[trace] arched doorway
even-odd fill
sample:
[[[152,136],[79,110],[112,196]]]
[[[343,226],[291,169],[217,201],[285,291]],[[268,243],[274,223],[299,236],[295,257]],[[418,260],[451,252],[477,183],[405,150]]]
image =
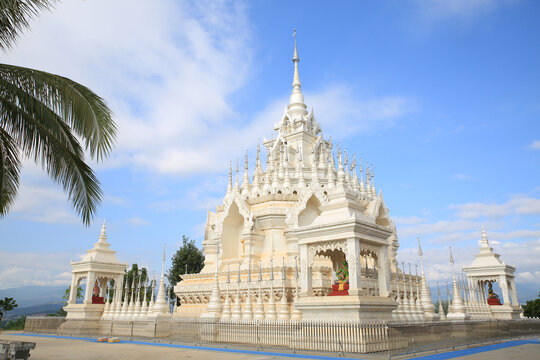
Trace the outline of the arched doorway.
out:
[[[239,209],[235,201],[230,206],[228,215],[223,222],[223,230],[221,239],[222,243],[222,259],[224,260],[237,258],[241,256],[242,252],[246,252],[242,242],[242,235],[244,224],[244,217],[239,213]]]

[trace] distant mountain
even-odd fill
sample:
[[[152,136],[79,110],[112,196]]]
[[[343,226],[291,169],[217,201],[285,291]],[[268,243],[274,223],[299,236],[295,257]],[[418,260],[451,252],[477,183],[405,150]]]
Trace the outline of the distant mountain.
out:
[[[0,298],[9,297],[14,298],[19,308],[28,307],[50,303],[60,303],[63,301],[62,297],[66,289],[70,285],[61,285],[59,286],[26,286],[1,290],[0,291]]]
[[[63,306],[64,302],[59,302],[55,303],[51,303],[36,305],[28,307],[18,307],[11,311],[5,313],[4,320],[8,320],[23,315],[27,316],[32,315],[46,315],[51,313],[55,313]]]

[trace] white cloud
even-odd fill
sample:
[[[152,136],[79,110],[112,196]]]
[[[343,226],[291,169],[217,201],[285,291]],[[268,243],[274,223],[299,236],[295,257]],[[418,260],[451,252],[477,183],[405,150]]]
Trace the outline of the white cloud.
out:
[[[456,205],[451,205],[450,208],[457,210],[457,216],[464,219],[477,219],[482,217],[493,218],[500,218],[511,214],[526,215],[536,215],[540,214],[540,199],[519,195],[502,204],[486,203],[472,203]]]
[[[75,223],[80,222],[71,206],[67,196],[63,191],[61,186],[52,182],[39,167],[31,163],[25,162],[21,182],[15,202],[10,210],[9,216],[16,218],[37,222],[50,223]]]
[[[540,140],[535,140],[537,141],[533,141],[533,143],[532,143],[527,147],[534,150],[540,150]]]
[[[126,219],[126,221],[129,225],[136,226],[146,226],[150,225],[150,222],[139,217],[132,217],[134,218],[130,218]]]
[[[516,2],[513,0],[418,0],[416,1],[419,12],[426,18],[435,20],[436,19],[461,18],[473,18],[477,16],[486,14],[504,5],[510,4]]]
[[[119,128],[119,143],[111,158],[96,168],[129,166],[152,173],[189,176],[195,173],[223,171],[230,160],[238,156],[238,149],[253,148],[260,135],[269,132],[272,124],[278,120],[287,101],[285,96],[248,119],[231,107],[228,98],[247,83],[252,67],[251,29],[245,8],[238,3],[203,1],[162,1],[159,6],[144,2],[92,0],[94,1],[61,3],[54,12],[43,14],[32,26],[32,31],[21,38],[8,61],[65,75],[90,87],[107,100],[114,110]],[[346,86],[333,86],[306,94],[308,105],[313,105],[324,130],[337,136],[391,125],[403,115],[415,110],[415,101],[397,94],[359,101],[353,97],[354,91]]]
[[[66,253],[56,253],[52,254],[42,253],[17,253],[0,251],[0,289],[30,285],[69,285],[71,276],[69,261],[70,254]]]
[[[30,31],[18,42],[18,46],[8,58],[9,62],[39,68],[64,75],[86,84],[107,100],[114,110],[119,128],[119,142],[112,158],[100,167],[132,166],[163,173],[184,174],[194,171],[215,170],[215,163],[228,157],[217,152],[247,134],[233,130],[240,127],[241,121],[226,99],[244,84],[250,72],[251,56],[249,41],[251,32],[246,20],[245,9],[238,3],[203,1],[181,2],[165,1],[156,6],[152,3],[124,1],[113,2],[97,1],[61,3],[53,12],[41,15]],[[243,127],[249,133],[250,125]]]
[[[478,223],[466,220],[442,220],[432,223],[419,223],[412,226],[403,226],[398,228],[398,233],[400,237],[419,236],[442,234],[447,234],[469,230],[478,229]]]
[[[406,96],[392,95],[362,99],[355,97],[356,90],[350,87],[341,85],[331,85],[319,92],[306,92],[305,96],[308,107],[313,105],[316,119],[320,122],[324,132],[338,138],[348,137],[360,132],[368,132],[375,129],[379,130],[394,125],[404,116],[416,111],[418,107],[415,99]]]
[[[392,218],[397,225],[415,225],[426,222],[429,220],[426,218],[414,216],[408,217],[402,217],[396,216]]]

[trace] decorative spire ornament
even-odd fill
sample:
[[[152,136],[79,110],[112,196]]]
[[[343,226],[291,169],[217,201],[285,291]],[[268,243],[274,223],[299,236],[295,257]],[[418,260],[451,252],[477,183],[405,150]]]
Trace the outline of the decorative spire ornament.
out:
[[[371,183],[371,195],[375,197],[377,196],[376,187],[375,189],[373,178],[374,180],[373,168],[373,164],[371,164],[371,171],[370,175]]]
[[[370,171],[368,163],[366,161],[366,176],[365,183],[366,181],[366,186],[365,190],[368,197],[371,197],[372,194],[370,180]]]
[[[435,313],[435,307],[432,302],[431,298],[431,294],[429,286],[428,287],[424,269],[423,258],[423,254],[421,246],[419,237],[417,237],[418,247],[418,255],[420,259],[421,271],[421,304],[424,314],[425,318],[429,321],[436,320],[437,315]]]
[[[351,183],[350,175],[349,170],[349,164],[347,151],[345,148],[344,152],[344,156],[345,180],[345,185],[347,188],[350,187]]]
[[[329,159],[327,167],[327,188],[332,190],[335,186],[335,174],[334,176],[335,168],[334,161],[332,152],[330,152],[329,155]]]
[[[360,158],[360,193],[363,195],[367,194],[366,193],[364,183],[363,175],[362,158]]]
[[[337,187],[341,189],[343,189],[345,185],[345,173],[342,160],[341,151],[341,150],[338,144],[338,155],[337,153],[338,159],[338,172],[337,176],[338,180],[336,186]]]
[[[244,175],[241,190],[242,194],[248,194],[250,190],[249,176],[248,169],[248,151],[246,150],[245,158],[244,171]]]
[[[258,287],[258,291],[257,302],[255,307],[254,316],[254,320],[261,321],[265,320],[264,308],[262,290],[262,262],[259,258],[259,266]]]
[[[239,192],[240,188],[239,187],[239,165],[238,160],[237,158],[236,167],[236,172],[235,183],[233,189],[234,192]]]
[[[107,244],[106,225],[106,220],[104,220],[101,230],[101,232],[99,238],[98,243],[103,244]]]
[[[271,188],[271,176],[272,172],[271,165],[270,154],[268,151],[266,165],[266,170],[264,173],[264,178],[263,191],[265,194],[269,192]]]
[[[271,265],[270,266],[271,270],[270,277],[270,290],[269,297],[266,314],[266,320],[275,321],[277,317],[277,315],[276,308],[274,300],[274,291],[273,284],[274,280],[273,265],[273,258],[271,258],[270,261]]]
[[[165,265],[165,253],[166,245],[164,242],[163,247],[162,268],[159,286],[156,301],[153,308],[153,312],[156,314],[165,314],[169,313],[167,308],[167,304],[165,298],[165,281],[164,277]]]
[[[303,95],[301,91],[301,85],[298,68],[298,63],[300,60],[298,55],[296,39],[296,28],[294,34],[294,51],[292,60],[294,63],[293,88],[292,93],[290,97],[290,103],[287,109],[292,112],[298,113],[303,115],[307,115],[306,106],[304,103],[304,99]]]
[[[253,310],[251,298],[251,257],[249,257],[248,260],[248,271],[247,286],[248,286],[246,299],[243,310],[242,315],[242,319],[245,320],[253,320]]]
[[[403,294],[404,292],[403,299],[403,308],[405,316],[406,317],[408,322],[411,322],[416,321],[415,320],[412,314],[411,308],[411,304],[409,300],[407,291],[406,282],[406,276],[404,263],[402,260],[403,285]]]
[[[313,157],[311,173],[311,180],[312,184],[316,186],[319,185],[319,179],[317,165],[315,157],[315,153],[313,153]]]
[[[298,305],[299,299],[299,286],[298,288],[299,282],[298,260],[298,258],[299,257],[295,256],[295,287],[295,294],[293,308],[291,316],[291,320],[294,321],[300,321],[302,318],[302,313],[296,306],[297,303]]]
[[[229,292],[230,288],[230,269],[229,264],[227,264],[227,268],[226,289],[226,295],[222,313],[221,317],[221,321],[228,320],[231,318],[231,304]]]
[[[421,299],[420,295],[421,281],[419,280],[418,273],[418,266],[419,265],[415,264],[415,277],[416,297],[416,309],[419,317],[421,321],[424,321],[426,317],[425,317]]]
[[[287,299],[287,294],[285,285],[286,281],[286,276],[285,259],[283,256],[282,261],[282,292],[279,310],[279,313],[278,320],[283,321],[285,322],[290,320],[290,316],[289,305]]]
[[[303,162],[302,149],[300,149],[299,152],[299,158],[297,164],[297,172],[296,170],[298,181],[298,187],[299,191],[302,191],[306,186],[306,185],[303,172]]]
[[[209,319],[214,321],[218,321],[221,317],[223,309],[223,305],[221,299],[219,285],[218,273],[219,269],[219,254],[220,250],[219,243],[216,243],[216,254],[215,267],[214,278],[211,295],[207,307],[207,312],[202,314],[201,318],[205,319]]]
[[[284,178],[283,187],[285,189],[290,189],[291,186],[289,170],[289,163],[287,159],[285,162]]]
[[[226,196],[230,195],[232,191],[232,161],[230,161],[229,174],[229,180],[227,189]]]
[[[241,281],[240,270],[241,264],[239,261],[238,265],[237,282],[237,292],[235,302],[233,307],[232,314],[231,318],[235,320],[240,320],[242,317],[241,296],[240,298],[240,285]]]
[[[452,266],[453,288],[453,298],[451,312],[448,313],[447,318],[449,320],[466,320],[469,318],[469,314],[467,314],[463,301],[461,297],[460,291],[458,288],[454,267],[454,260],[452,254],[451,248],[449,245],[450,258],[450,262]]]
[[[440,290],[438,282],[437,283],[438,302],[439,302],[438,308],[439,320],[444,321],[446,320],[446,316],[444,310],[441,300]]]
[[[414,321],[421,321],[421,320],[418,315],[416,306],[416,302],[414,297],[413,286],[412,274],[411,269],[411,264],[410,262],[408,263],[409,267],[409,281],[410,301],[409,299],[412,317],[414,318]]]

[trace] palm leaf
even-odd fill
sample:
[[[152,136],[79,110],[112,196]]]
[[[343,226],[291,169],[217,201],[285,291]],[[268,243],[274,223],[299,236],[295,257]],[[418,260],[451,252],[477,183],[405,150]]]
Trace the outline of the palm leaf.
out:
[[[0,216],[5,216],[10,207],[14,202],[19,184],[19,177],[21,165],[19,157],[19,149],[15,141],[10,137],[8,133],[0,128],[0,208]]]
[[[6,82],[14,85],[44,104],[63,119],[83,141],[92,158],[96,158],[99,161],[108,156],[115,142],[117,128],[112,118],[112,112],[108,107],[103,99],[84,86],[67,78],[41,71],[10,65],[0,64],[0,78]]]
[[[81,216],[84,223],[88,225],[102,199],[102,193],[97,179],[91,168],[84,161],[84,152],[77,138],[81,138],[91,156],[99,160],[108,155],[114,144],[116,133],[116,125],[111,117],[111,112],[102,99],[87,88],[69,79],[40,71],[8,65],[0,64],[0,127],[12,137],[26,155],[44,167],[51,178],[62,185],[77,212]],[[9,205],[0,203],[0,209]]]
[[[5,50],[11,47],[22,30],[29,27],[29,19],[33,18],[41,11],[51,9],[56,0],[0,0],[0,48]]]

